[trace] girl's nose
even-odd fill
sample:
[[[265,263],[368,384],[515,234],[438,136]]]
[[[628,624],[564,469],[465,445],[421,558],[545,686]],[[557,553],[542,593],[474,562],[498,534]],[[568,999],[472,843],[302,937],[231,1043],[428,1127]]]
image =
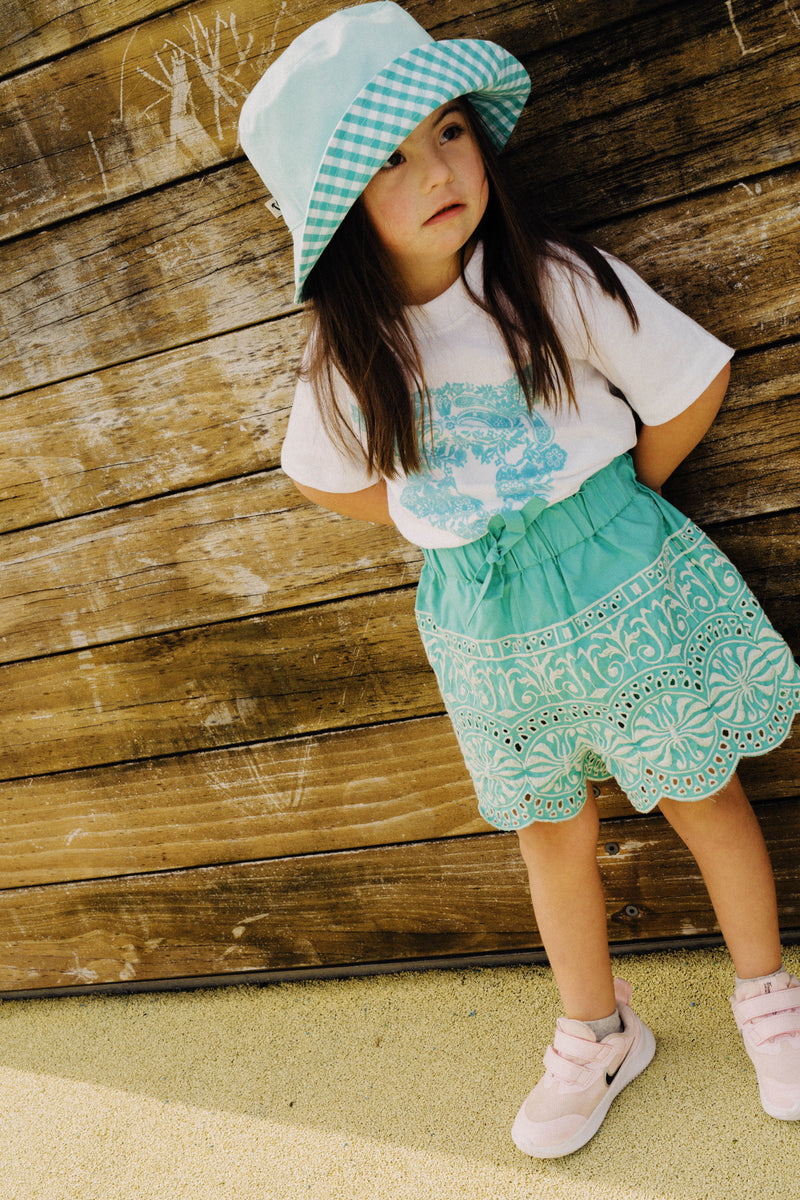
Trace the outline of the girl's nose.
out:
[[[453,180],[453,173],[449,162],[445,155],[437,148],[431,150],[426,157],[424,165],[424,180],[427,190]]]

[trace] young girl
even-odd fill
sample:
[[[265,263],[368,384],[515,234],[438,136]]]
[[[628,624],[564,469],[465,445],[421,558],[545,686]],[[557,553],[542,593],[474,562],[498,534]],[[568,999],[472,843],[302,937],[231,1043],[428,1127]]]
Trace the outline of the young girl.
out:
[[[733,1012],[757,1072],[764,1109],[777,1119],[800,1119],[800,982],[782,969],[775,888],[761,831],[734,772],[741,757],[764,752],[783,741],[800,706],[800,671],[737,572],[709,540],[660,496],[661,485],[706,432],[724,397],[732,351],[660,298],[630,269],[577,238],[555,231],[513,200],[495,157],[517,122],[531,85],[520,63],[494,43],[463,39],[436,42],[399,6],[387,1],[342,10],[304,32],[268,70],[243,106],[241,144],[275,197],[294,238],[297,299],[309,302],[314,322],[282,452],[282,465],[304,495],[326,508],[368,521],[392,523],[425,553],[416,606],[418,625],[477,792],[481,814],[498,829],[517,831],[528,872],[536,920],[565,1008],[544,1059],[546,1072],[520,1109],[511,1134],[519,1148],[536,1157],[573,1153],[596,1133],[613,1099],[651,1061],[654,1036],[630,1008],[630,986],[611,975],[604,899],[597,864],[598,817],[590,781],[615,776],[640,813],[659,807],[698,861],[737,972]]]

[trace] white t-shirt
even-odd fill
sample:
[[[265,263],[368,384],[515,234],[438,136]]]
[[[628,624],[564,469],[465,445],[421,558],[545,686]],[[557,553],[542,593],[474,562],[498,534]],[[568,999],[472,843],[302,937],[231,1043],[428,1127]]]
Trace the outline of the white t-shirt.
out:
[[[559,411],[537,406],[530,413],[502,338],[493,321],[470,298],[460,279],[435,300],[410,310],[430,395],[431,421],[424,434],[429,459],[420,471],[387,481],[389,511],[402,535],[425,549],[458,546],[483,536],[494,513],[520,509],[534,495],[552,504],[574,494],[587,479],[636,444],[636,430],[632,407],[646,425],[661,425],[686,409],[708,386],[734,352],[657,294],[630,267],[607,255],[636,308],[640,327],[635,331],[623,306],[570,267],[549,263],[547,283],[549,311],[571,364],[578,410],[564,403]],[[368,471],[355,446],[351,455],[326,434],[312,386],[301,379],[297,387],[281,458],[283,470],[298,483],[329,492],[355,492],[377,483],[380,475]],[[359,407],[341,379],[337,401],[363,442]],[[465,271],[471,287],[480,295],[483,256],[478,246]],[[628,404],[610,391],[611,384],[626,396]]]

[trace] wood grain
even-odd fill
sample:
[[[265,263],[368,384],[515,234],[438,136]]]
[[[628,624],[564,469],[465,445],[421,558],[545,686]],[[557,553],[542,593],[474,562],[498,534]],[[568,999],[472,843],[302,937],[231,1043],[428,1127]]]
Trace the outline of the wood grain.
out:
[[[71,884],[0,892],[0,990],[7,993],[28,988],[183,977],[248,971],[392,961],[491,951],[531,949],[540,946],[515,834],[491,834],[406,845]],[[614,942],[639,941],[680,932],[687,937],[718,930],[694,861],[663,819],[658,815],[605,824],[598,857],[606,890],[609,931]],[[783,923],[796,927],[800,912],[800,882],[796,868],[800,846],[800,803],[784,802],[759,807],[776,874]]]
[[[0,247],[0,263],[6,288],[1,300],[0,361],[3,395],[188,344],[293,311],[289,235],[264,211],[262,190],[249,166],[239,164],[204,176],[201,187],[190,181]],[[619,254],[676,303],[740,350],[792,339],[797,331],[798,293],[795,285],[797,250],[796,197],[800,171],[787,169],[745,187],[731,186],[588,230],[599,244]]]
[[[28,775],[32,760],[41,773],[307,733],[440,713],[443,705],[416,631],[413,587],[378,593],[16,663],[0,667],[0,686],[8,702],[0,711],[0,779]],[[797,516],[779,514],[714,530],[716,541],[743,569],[776,626],[795,647],[800,640],[800,621]]]
[[[795,283],[799,232],[790,194],[798,184],[793,171],[786,170],[743,185],[739,183],[601,226],[588,227],[587,235],[634,266],[662,294],[739,351],[797,338],[798,325],[798,295]]]
[[[242,164],[203,176],[201,183],[188,182],[0,247],[0,257],[5,289],[1,302],[0,368],[4,392],[11,392],[183,346],[294,310],[289,235],[264,209],[263,189],[249,166]]]
[[[116,0],[112,3],[86,3],[81,0],[3,0],[0,4],[0,75],[17,71],[41,60],[59,55],[125,26],[153,16],[170,6],[170,0]]]
[[[439,839],[486,831],[449,719],[439,716],[218,750],[63,773],[0,783],[0,873],[5,889],[235,862]],[[792,738],[770,755],[742,763],[740,773],[751,801],[757,804],[800,794],[800,724]],[[613,780],[594,785],[603,821],[633,816],[632,806]]]
[[[306,503],[282,473],[269,472],[6,535],[0,542],[0,661],[8,662],[268,612],[416,582],[422,553],[393,530],[348,520]],[[712,526],[729,515],[732,505],[749,514],[778,509],[794,498],[800,466],[800,411],[792,398],[769,404],[735,406],[718,424],[703,449],[689,461],[667,493],[694,515],[707,518]],[[773,554],[792,560],[793,521],[773,523]],[[771,556],[763,569],[739,536],[736,551],[741,568],[763,574],[772,570]]]
[[[271,615],[240,620],[0,667],[0,687],[8,700],[0,710],[0,779],[29,775],[32,762],[37,774],[192,750],[223,746],[441,712],[443,705],[419,640],[413,615],[414,589],[404,589]]]
[[[706,436],[666,485],[665,493],[675,505],[701,523],[710,524],[794,508],[800,498],[800,344],[793,342],[761,352],[749,353],[733,358],[731,385],[723,407]]]
[[[277,466],[295,384],[295,373],[305,336],[305,319],[299,313],[279,321],[256,326],[7,398],[0,427],[0,528],[9,531],[240,476]]]
[[[441,716],[175,757],[0,784],[0,858],[4,888],[188,867],[424,840],[484,831],[490,828],[479,818],[474,794],[448,719]]]
[[[704,3],[676,6],[627,22],[610,38],[591,38],[547,51],[533,60],[535,102],[527,108],[512,146],[512,161],[517,164],[544,208],[577,222],[597,222],[597,218],[646,207],[760,175],[798,161],[800,145],[800,24],[779,0],[740,6]]]
[[[0,75],[23,68],[44,59],[62,55],[89,42],[178,7],[167,0],[117,0],[113,3],[78,4],[70,0],[1,0],[0,11],[2,35],[0,42]],[[498,40],[503,30],[519,29],[528,33],[532,44],[540,47],[605,25],[625,20],[637,12],[658,6],[664,0],[609,0],[603,5],[586,4],[584,0],[560,0],[556,13],[551,0],[525,0],[524,4],[497,5],[476,17],[472,8],[450,3],[444,13],[438,0],[419,0],[404,6],[428,29],[438,37],[480,36]],[[274,23],[277,6],[273,0],[252,13],[239,4],[236,9],[239,25],[246,30],[261,17]],[[200,11],[205,19],[213,18],[216,12],[213,6],[197,5],[191,11]]]
[[[284,475],[274,471],[175,495],[12,534],[0,539],[0,661],[6,662],[193,626],[198,626],[416,582],[422,560],[421,552],[389,527],[357,523],[307,504]]]
[[[418,6],[436,36],[492,37],[522,58],[534,75],[534,100],[515,140],[518,153],[533,154],[546,195],[560,195],[567,185],[578,196],[603,196],[603,215],[774,168],[778,142],[781,164],[800,157],[796,134],[798,29],[781,3],[756,4],[738,32],[760,51],[743,55],[725,8],[706,0],[650,15],[628,5],[582,5],[591,15],[581,23],[591,34],[555,47],[566,35],[554,10],[538,5],[539,24],[549,32],[542,42],[521,7],[496,5],[479,17],[463,2],[447,13],[445,28],[435,5]],[[235,11],[210,0],[162,14],[0,84],[0,110],[8,113],[0,133],[0,159],[6,163],[1,229],[10,237],[221,165],[239,153],[236,124],[244,96],[300,30],[336,7],[328,3],[238,1]],[[586,179],[587,145],[591,147],[601,130],[605,161],[596,178]],[[764,36],[775,24],[784,29],[782,38]],[[601,36],[605,23],[615,24],[613,37]],[[721,140],[727,145],[724,157],[712,152]]]
[[[294,375],[305,336],[305,318],[298,314],[7,398],[0,427],[0,529],[8,531],[252,473],[277,465],[294,389]],[[705,522],[747,516],[793,506],[797,501],[800,369],[797,342],[738,355],[725,407],[701,445],[669,486],[675,503]]]
[[[0,138],[0,157],[7,165],[2,225],[6,237],[65,218],[218,165],[237,153],[237,122],[243,100],[272,61],[305,25],[331,11],[335,5],[297,0],[264,5],[252,0],[238,0],[236,7],[226,9],[214,0],[202,0],[198,5],[180,7],[0,84],[0,108],[8,114]]]

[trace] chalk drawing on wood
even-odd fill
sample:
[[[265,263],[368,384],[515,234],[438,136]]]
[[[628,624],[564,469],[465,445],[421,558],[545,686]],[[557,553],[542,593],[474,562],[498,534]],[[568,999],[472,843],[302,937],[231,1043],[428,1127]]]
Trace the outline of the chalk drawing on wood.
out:
[[[269,42],[259,51],[254,50],[255,34],[240,32],[234,11],[226,18],[217,10],[212,22],[205,23],[196,13],[190,12],[182,28],[186,38],[168,37],[145,65],[135,66],[135,74],[153,84],[159,93],[137,113],[135,103],[127,99],[125,82],[126,61],[134,39],[129,42],[120,68],[120,120],[133,125],[143,116],[166,127],[168,139],[173,149],[179,145],[205,160],[230,150],[243,100],[275,54],[280,20],[286,7],[284,0],[276,15]]]
[[[741,30],[734,10],[735,6],[735,0],[726,0],[726,8],[732,30],[737,40],[742,57],[764,51],[771,48],[783,40],[789,35],[785,32],[763,42],[752,44]],[[797,15],[790,0],[784,0],[784,6],[791,19],[800,27]]]

